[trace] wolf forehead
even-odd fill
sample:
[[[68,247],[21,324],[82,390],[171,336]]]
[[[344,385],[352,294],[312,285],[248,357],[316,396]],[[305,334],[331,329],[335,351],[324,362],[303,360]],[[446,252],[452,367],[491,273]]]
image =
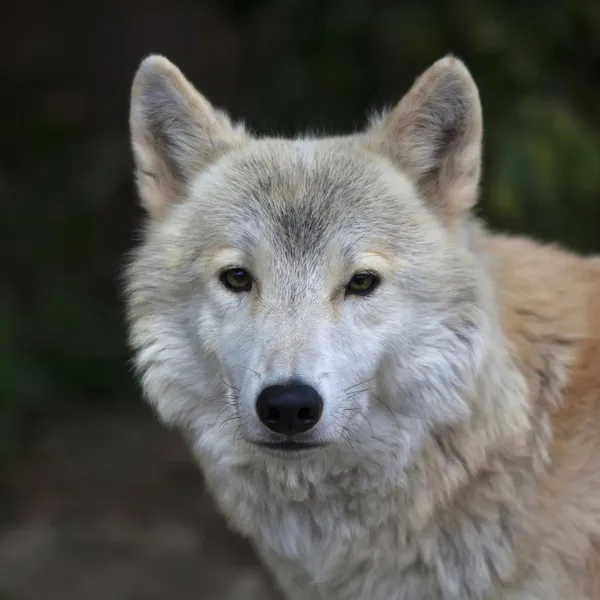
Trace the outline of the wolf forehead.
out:
[[[342,250],[344,245],[359,250],[360,242],[391,245],[409,236],[418,224],[431,225],[432,218],[424,206],[420,206],[410,181],[380,157],[376,157],[346,141],[298,140],[260,140],[243,151],[221,160],[205,173],[199,175],[190,187],[183,218],[188,227],[202,229],[208,243],[224,242],[223,236],[242,249],[253,249],[262,241],[289,257],[308,252],[314,254],[332,243]]]

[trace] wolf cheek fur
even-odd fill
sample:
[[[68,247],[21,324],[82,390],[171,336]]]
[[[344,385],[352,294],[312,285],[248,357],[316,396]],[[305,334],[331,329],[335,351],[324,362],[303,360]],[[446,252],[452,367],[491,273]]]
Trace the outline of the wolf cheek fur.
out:
[[[215,108],[163,56],[145,58],[133,83],[130,123],[139,195],[148,215],[145,236],[127,269],[128,324],[144,393],[164,422],[178,426],[188,439],[220,508],[234,528],[249,537],[290,600],[395,600],[493,598],[593,598],[596,581],[587,571],[595,559],[592,531],[600,531],[599,504],[555,492],[566,485],[600,491],[600,473],[578,458],[598,449],[597,436],[591,435],[600,384],[587,370],[584,388],[577,387],[580,354],[593,363],[600,353],[585,336],[590,300],[600,279],[598,264],[523,240],[491,235],[469,215],[477,199],[481,158],[482,118],[477,88],[465,66],[452,56],[441,59],[423,74],[395,108],[355,135],[331,138],[255,138]],[[282,394],[259,415],[256,398],[266,389]],[[355,276],[377,278],[366,294],[351,292]],[[563,402],[563,386],[583,399],[588,403]],[[307,398],[318,398],[319,410],[310,414]],[[571,438],[562,423],[574,421],[577,434]],[[568,300],[558,296],[576,288]]]

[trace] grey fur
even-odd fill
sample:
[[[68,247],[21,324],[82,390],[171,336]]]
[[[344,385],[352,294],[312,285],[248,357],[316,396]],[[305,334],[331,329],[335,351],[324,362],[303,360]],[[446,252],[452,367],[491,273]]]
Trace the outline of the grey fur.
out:
[[[139,171],[150,170],[154,176],[140,185],[141,198],[150,213],[146,234],[127,271],[129,336],[145,394],[163,421],[183,429],[221,509],[236,530],[249,537],[291,600],[460,600],[490,598],[513,577],[516,569],[511,547],[528,499],[527,486],[518,487],[518,478],[535,467],[524,461],[516,469],[497,468],[506,432],[530,419],[523,378],[513,365],[497,317],[491,265],[478,247],[479,226],[466,216],[478,187],[481,131],[479,102],[474,84],[461,62],[448,57],[435,65],[397,109],[373,121],[364,133],[343,138],[254,139],[218,115],[198,93],[194,113],[178,92],[172,101],[162,85],[158,103],[146,81],[167,77],[188,94],[196,93],[167,60],[152,56],[140,67],[132,99],[132,135]],[[266,385],[295,377],[316,386],[325,400],[323,419],[305,438],[329,443],[326,448],[295,459],[266,453],[251,442],[270,437],[253,411],[257,393]],[[382,274],[382,286],[369,298],[344,298],[343,287],[358,267],[371,266]],[[256,277],[256,287],[248,294],[233,294],[218,283],[218,270],[228,266],[244,266]],[[470,490],[471,500],[449,510],[443,497],[465,483],[482,461],[490,465],[484,480]]]

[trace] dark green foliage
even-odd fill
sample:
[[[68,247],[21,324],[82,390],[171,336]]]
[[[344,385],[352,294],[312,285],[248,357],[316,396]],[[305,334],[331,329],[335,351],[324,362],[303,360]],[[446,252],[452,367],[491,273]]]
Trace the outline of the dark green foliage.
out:
[[[185,29],[189,54],[171,53],[168,39],[180,35],[177,19],[216,19],[208,28],[223,28],[223,39],[245,39],[238,51],[243,68],[219,89],[216,100],[259,131],[289,133],[303,129],[341,131],[361,126],[367,109],[395,103],[422,70],[448,51],[464,58],[480,86],[486,126],[484,175],[480,212],[497,228],[553,240],[585,252],[600,250],[600,4],[597,0],[530,2],[467,0],[412,0],[372,3],[361,0],[230,0],[205,11],[202,4],[181,0],[165,6],[170,15],[164,44],[155,39],[153,47],[136,46],[135,31],[122,31],[135,51],[135,62],[113,64],[115,87],[87,98],[101,114],[105,97],[115,97],[108,127],[90,126],[29,101],[12,121],[13,140],[0,174],[0,193],[4,192],[3,177],[8,176],[10,201],[0,205],[0,245],[7,272],[0,294],[0,453],[14,447],[20,419],[30,407],[51,408],[68,404],[136,398],[124,340],[119,278],[124,251],[130,246],[140,214],[135,208],[127,134],[127,93],[137,60],[152,50],[165,53],[193,77],[193,66],[202,54],[202,42]],[[108,40],[120,30],[108,27],[114,17],[101,20]],[[228,65],[214,64],[202,71],[217,77]],[[212,98],[210,80],[194,82]]]
[[[21,416],[30,408],[51,409],[73,403],[118,400],[135,395],[127,362],[119,294],[119,271],[122,260],[111,241],[113,223],[108,212],[112,198],[129,175],[129,153],[126,137],[97,136],[84,144],[58,125],[32,121],[23,136],[30,169],[2,217],[0,235],[10,285],[0,292],[0,455],[13,449],[17,438],[15,428]]]

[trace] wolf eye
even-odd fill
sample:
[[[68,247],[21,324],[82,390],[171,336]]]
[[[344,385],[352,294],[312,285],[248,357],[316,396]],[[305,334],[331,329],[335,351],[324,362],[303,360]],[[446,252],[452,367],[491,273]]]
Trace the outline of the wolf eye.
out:
[[[358,295],[365,296],[371,293],[380,283],[380,278],[373,273],[365,272],[359,272],[354,275],[346,287],[346,295]]]
[[[230,290],[236,292],[247,292],[251,290],[252,286],[252,277],[245,269],[239,268],[231,268],[222,272],[220,276],[220,280],[223,285]]]

